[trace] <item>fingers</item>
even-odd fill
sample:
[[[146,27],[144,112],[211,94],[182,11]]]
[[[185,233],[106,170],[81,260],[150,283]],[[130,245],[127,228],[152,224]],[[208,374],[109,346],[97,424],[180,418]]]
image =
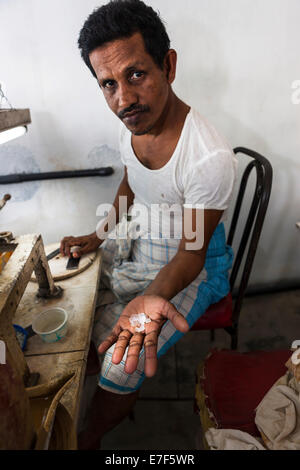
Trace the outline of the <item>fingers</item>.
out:
[[[183,333],[184,333],[188,332],[190,328],[188,323],[182,314],[178,312],[176,308],[169,302],[166,305],[166,310],[164,314],[172,323],[176,329]]]
[[[60,252],[62,256],[66,256],[69,257],[73,256],[75,258],[81,257],[85,250],[84,249],[85,245],[87,245],[82,238],[69,237],[65,237],[61,242],[60,247]],[[76,247],[76,249],[73,248]]]
[[[155,375],[157,368],[157,352],[158,336],[157,332],[153,331],[146,335],[144,343],[145,353],[145,365],[144,369],[146,377],[152,377]]]
[[[119,334],[121,330],[120,328],[116,327],[108,337],[102,342],[98,348],[98,352],[101,354],[105,353],[112,345],[116,343],[119,337]]]
[[[133,374],[137,367],[139,359],[139,355],[143,345],[144,339],[144,334],[140,333],[135,333],[132,337],[130,341],[125,367],[125,372],[128,374]]]
[[[66,256],[70,257],[71,253],[70,252],[72,246],[75,246],[79,244],[77,240],[76,242],[76,238],[72,237],[66,237],[61,241],[60,248],[60,252],[62,256]]]
[[[73,257],[76,258],[80,257],[85,254],[95,251],[99,247],[100,243],[91,235],[87,236],[77,237],[66,237],[61,241],[60,246],[60,252],[62,256],[66,256],[70,257],[72,252],[71,247],[77,247],[72,254]]]
[[[71,247],[70,252],[72,257],[75,258],[80,258],[82,254],[82,250],[81,247],[76,245],[77,246]]]
[[[112,362],[117,365],[118,364],[122,361],[130,339],[132,337],[132,333],[128,330],[123,330],[119,335],[116,344],[112,358]]]
[[[68,239],[68,237],[65,237],[62,241],[61,239],[60,248],[60,254],[63,256],[65,256],[65,245]]]

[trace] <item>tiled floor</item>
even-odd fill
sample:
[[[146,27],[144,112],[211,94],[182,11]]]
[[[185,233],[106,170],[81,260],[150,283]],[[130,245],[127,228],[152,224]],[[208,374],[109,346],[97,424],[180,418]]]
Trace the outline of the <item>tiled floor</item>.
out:
[[[205,358],[211,347],[224,348],[230,348],[230,339],[226,332],[218,329],[214,343],[210,343],[210,332],[190,332],[160,360],[158,373],[154,378],[146,380],[142,387],[140,397],[135,408],[135,421],[128,418],[116,428],[104,437],[101,448],[105,450],[137,450],[141,449],[150,450],[192,450],[197,448],[196,441],[199,430],[199,417],[193,412],[193,403],[195,380],[195,372],[198,362]],[[243,306],[240,323],[240,336],[239,351],[286,349],[290,347],[293,340],[300,339],[300,290],[246,298]],[[175,401],[164,401],[165,398],[173,398]],[[176,378],[176,360],[177,362],[177,381]],[[178,391],[180,400],[176,400]]]

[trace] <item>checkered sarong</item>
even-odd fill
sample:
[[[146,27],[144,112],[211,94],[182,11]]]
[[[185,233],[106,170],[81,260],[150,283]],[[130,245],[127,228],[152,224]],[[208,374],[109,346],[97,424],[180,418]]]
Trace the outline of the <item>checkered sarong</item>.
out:
[[[175,239],[142,239],[132,240],[129,236],[123,240],[109,238],[102,245],[102,269],[99,295],[92,338],[97,347],[110,333],[127,303],[137,296],[142,295],[151,282],[155,279],[158,273],[177,253],[180,241]],[[210,242],[207,252],[205,267],[194,281],[186,288],[175,296],[171,301],[174,306],[186,319],[190,327],[202,316],[210,305],[219,301],[228,294],[230,289],[228,277],[228,272],[232,265],[233,255],[231,247],[226,246],[224,225],[220,224],[215,231]],[[144,372],[144,350],[141,351],[137,369],[132,375],[126,374],[124,370],[127,351],[119,366],[111,363],[114,345],[100,358],[102,363],[99,385],[106,390],[121,394],[131,393],[139,389],[145,377]],[[164,325],[158,339],[158,358],[165,354],[184,334],[176,330],[171,322],[167,321]]]

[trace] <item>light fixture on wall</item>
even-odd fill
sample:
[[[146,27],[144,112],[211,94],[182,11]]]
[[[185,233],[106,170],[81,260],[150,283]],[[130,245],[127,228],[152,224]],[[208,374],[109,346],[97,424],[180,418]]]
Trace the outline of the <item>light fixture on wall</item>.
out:
[[[29,109],[19,109],[19,110],[11,108],[12,109],[0,109],[0,145],[23,135],[27,132],[27,126],[31,121],[30,113]],[[7,202],[11,197],[8,193],[1,200],[0,196],[0,210],[4,207]],[[0,92],[3,93],[1,87],[0,88]]]
[[[27,125],[31,122],[30,109],[14,109],[3,92],[1,82],[0,85],[0,145],[23,135],[27,132]],[[7,202],[12,197],[7,193],[0,201],[0,210],[4,207]],[[3,100],[5,100],[9,106],[9,108],[3,108],[2,105]]]
[[[27,126],[31,121],[30,113],[29,109],[0,109],[0,145],[23,135],[27,132]]]
[[[14,109],[5,95],[2,88],[2,84],[0,82],[0,145],[23,135],[27,132],[27,125],[31,122],[31,118],[29,109]],[[6,102],[9,108],[2,106],[3,101]]]
[[[9,141],[14,139],[23,135],[27,132],[27,126],[21,126],[1,132],[0,137],[0,144],[3,144],[9,142]]]

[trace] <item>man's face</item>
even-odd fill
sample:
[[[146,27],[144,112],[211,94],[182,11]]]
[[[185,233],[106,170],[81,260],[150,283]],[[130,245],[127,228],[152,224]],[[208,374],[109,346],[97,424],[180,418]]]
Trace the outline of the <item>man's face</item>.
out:
[[[166,73],[158,67],[150,55],[146,52],[142,35],[136,32],[132,37],[113,41],[102,46],[93,51],[89,57],[99,83],[109,107],[124,123],[129,130],[135,135],[145,135],[158,123],[167,103],[170,87]]]

